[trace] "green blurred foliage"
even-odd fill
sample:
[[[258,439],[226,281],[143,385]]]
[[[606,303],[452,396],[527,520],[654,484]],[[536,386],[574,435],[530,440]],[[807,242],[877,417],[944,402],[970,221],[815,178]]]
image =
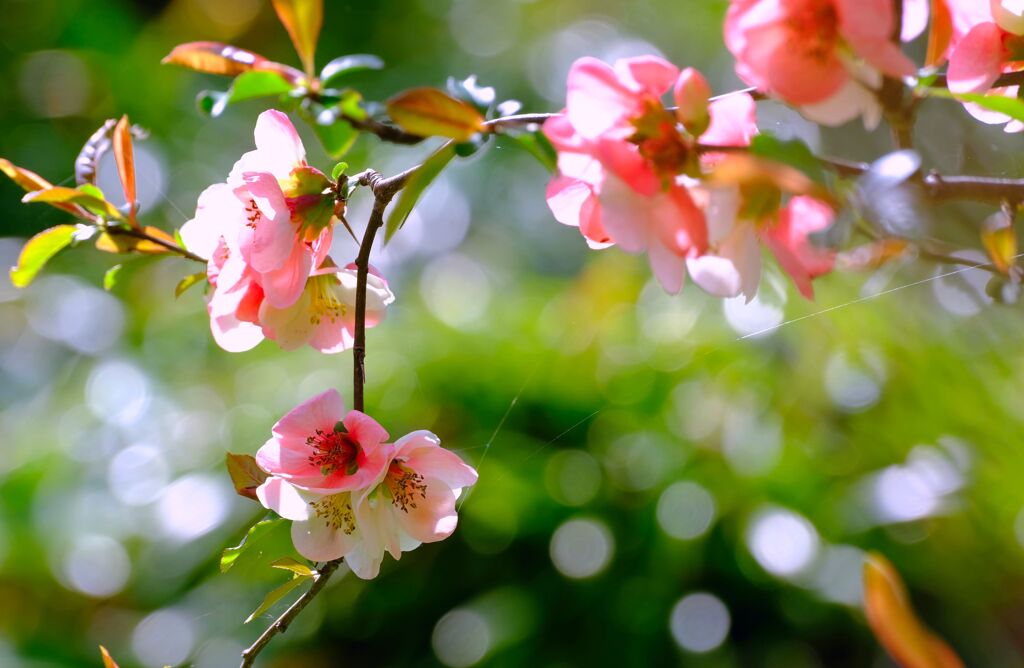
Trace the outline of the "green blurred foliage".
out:
[[[642,258],[587,250],[576,232],[555,224],[542,203],[546,172],[513,141],[503,140],[446,170],[381,260],[399,298],[385,323],[369,333],[367,407],[395,436],[426,427],[479,468],[482,480],[464,499],[459,529],[451,539],[388,561],[375,582],[340,576],[260,660],[265,666],[650,665],[799,667],[889,665],[865,625],[857,593],[859,549],[880,549],[902,570],[923,618],[973,665],[1024,666],[1024,486],[1021,307],[991,305],[973,271],[928,281],[949,268],[889,267],[873,275],[825,277],[812,304],[772,277],[753,309],[708,299],[692,286],[671,299],[654,286]],[[282,524],[220,575],[218,559],[264,512],[231,493],[223,452],[255,452],[280,414],[330,385],[350,393],[351,357],[282,352],[269,342],[246,354],[228,355],[213,345],[199,289],[174,299],[174,285],[196,267],[177,259],[127,259],[111,295],[99,287],[116,258],[85,249],[62,254],[30,289],[0,291],[0,666],[99,666],[98,643],[106,645],[122,666],[229,666],[282,605],[247,626],[241,621],[289,575],[269,563],[294,553]],[[158,64],[175,43],[201,39],[229,41],[285,63],[299,64],[268,3],[250,0],[152,2],[5,0],[0,35],[0,155],[58,182],[67,181],[80,145],[104,119],[125,113],[152,132],[137,148],[144,222],[171,230],[189,218],[197,196],[250,147],[259,101],[233,106],[216,121],[196,113],[195,94],[227,82]],[[557,109],[571,58],[589,53],[607,58],[657,49],[677,63],[698,66],[721,91],[737,86],[719,31],[724,1],[407,0],[385,3],[328,2],[318,64],[347,53],[376,53],[388,68],[351,79],[368,100],[470,73],[531,111]],[[925,104],[918,135],[926,164],[950,172],[1020,174],[1020,140],[975,125],[953,104]],[[801,136],[820,152],[867,160],[888,149],[888,137],[852,126],[819,133],[790,112],[765,102],[761,124],[782,136]],[[11,265],[22,237],[66,220],[60,211],[20,205],[17,187],[0,182],[1,258]],[[402,150],[363,136],[346,158],[354,171],[372,166],[390,174],[417,162],[436,144]],[[694,592],[710,592],[727,608],[731,622],[723,644],[706,654],[685,650],[723,630],[712,608],[676,604]],[[964,223],[947,233],[970,244],[984,208],[945,204],[929,216]],[[327,171],[333,163],[301,125],[312,163]],[[356,196],[349,220],[360,226],[368,204]],[[785,318],[790,323],[763,336],[741,337]],[[117,200],[112,164],[105,164],[107,194]]]

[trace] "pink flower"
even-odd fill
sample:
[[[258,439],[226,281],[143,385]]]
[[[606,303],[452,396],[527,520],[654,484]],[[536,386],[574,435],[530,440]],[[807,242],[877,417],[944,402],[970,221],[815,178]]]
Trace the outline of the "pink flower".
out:
[[[1024,49],[1024,17],[1019,3],[1003,0],[992,0],[989,7],[978,1],[956,0],[950,8],[954,18],[954,38],[949,57],[948,84],[950,91],[957,93],[984,93],[1015,98],[1018,94],[1018,86],[990,88],[1002,73],[1024,70],[1024,64],[1019,55]],[[964,107],[975,118],[989,124],[1007,124],[1004,129],[1007,133],[1024,131],[1024,124],[1007,116],[967,102]]]
[[[286,308],[279,309],[267,300],[260,306],[258,318],[265,336],[274,340],[285,350],[295,349],[307,344],[324,353],[336,353],[350,348],[354,343],[357,276],[356,265],[352,264],[345,268],[324,267],[310,276],[299,299]],[[386,281],[375,269],[367,275],[366,327],[374,327],[386,316],[386,308],[395,298]]]
[[[666,109],[660,98],[673,87],[680,74],[677,67],[654,56],[619,60],[611,66],[592,58],[579,59],[569,71],[565,114],[548,120],[543,130],[558,151],[559,173],[549,185],[546,198],[555,218],[564,224],[576,226],[594,249],[615,245],[630,253],[646,252],[653,271],[667,292],[676,293],[682,288],[685,257],[703,249],[707,237],[703,217],[677,178],[693,163],[692,139],[682,136],[676,126],[677,118]],[[692,71],[688,71],[680,92],[689,107],[683,115],[694,112],[692,100],[702,94]],[[699,125],[701,118],[695,117],[688,120]]]
[[[864,115],[867,123],[877,122],[877,104],[874,92],[880,87],[882,74],[899,78],[912,75],[917,68],[890,39],[896,19],[893,0],[732,0],[725,21],[725,43],[737,60],[736,71],[744,81],[801,108],[811,119],[828,124],[840,124],[858,115]]]
[[[816,246],[810,239],[811,234],[825,230],[833,222],[834,212],[829,205],[812,197],[798,196],[790,199],[789,203],[780,210],[777,220],[761,230],[761,238],[772,251],[782,268],[791,278],[803,296],[809,299],[813,298],[812,279],[833,270],[836,255],[833,251]]]
[[[350,491],[365,488],[379,479],[388,463],[388,449],[383,444],[389,435],[375,420],[358,411],[345,411],[343,400],[337,390],[331,389],[312,398],[294,408],[274,425],[271,438],[257,451],[256,463],[275,479],[310,490],[329,491]],[[275,495],[281,484],[268,479],[257,491],[257,496],[265,506],[283,515],[278,506],[290,499]]]

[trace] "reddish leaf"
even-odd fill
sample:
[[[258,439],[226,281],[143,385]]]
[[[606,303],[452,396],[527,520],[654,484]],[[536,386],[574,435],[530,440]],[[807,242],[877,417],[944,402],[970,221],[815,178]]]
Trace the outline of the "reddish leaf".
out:
[[[285,27],[302,62],[307,76],[312,79],[315,69],[314,59],[317,41],[323,23],[323,5],[322,0],[273,0],[273,5],[281,22]]]
[[[129,221],[134,227],[138,227],[136,216],[136,187],[133,149],[129,122],[126,114],[118,122],[113,131],[112,140],[118,172],[125,197],[129,207]]]
[[[25,195],[21,200],[25,203],[46,203],[63,208],[68,208],[60,205],[79,205],[85,208],[101,214],[108,218],[117,219],[121,217],[120,212],[110,203],[93,194],[78,189],[59,186],[55,186],[41,190],[36,190]],[[80,210],[76,208],[72,211],[80,215]]]
[[[864,572],[864,605],[868,621],[875,635],[895,661],[903,668],[963,668],[963,663],[952,649],[942,640],[921,624],[914,612],[904,585],[897,571],[885,557],[877,553],[870,553],[865,561]]]
[[[118,664],[112,658],[108,651],[104,646],[100,645],[99,647],[101,654],[104,668],[119,668]]]
[[[226,459],[228,471],[236,491],[239,495],[256,500],[255,489],[267,479],[268,474],[259,467],[253,456],[228,453]]]
[[[953,35],[953,27],[951,13],[945,0],[931,0],[931,16],[925,61],[927,67],[937,66],[943,61]]]
[[[407,132],[424,136],[443,136],[464,142],[483,129],[484,118],[474,107],[437,89],[424,87],[407,90],[388,100],[386,104],[388,113],[395,122]]]
[[[276,71],[290,81],[296,81],[303,76],[301,72],[289,66],[269,60],[253,52],[230,45],[216,42],[191,42],[176,46],[161,62],[165,64],[177,64],[197,71],[214,74],[233,76],[252,70],[265,70]]]
[[[20,187],[29,193],[52,188],[52,184],[34,172],[17,166],[5,159],[0,158],[0,170]],[[64,202],[50,202],[54,206],[78,216],[83,214],[82,210],[75,205]]]

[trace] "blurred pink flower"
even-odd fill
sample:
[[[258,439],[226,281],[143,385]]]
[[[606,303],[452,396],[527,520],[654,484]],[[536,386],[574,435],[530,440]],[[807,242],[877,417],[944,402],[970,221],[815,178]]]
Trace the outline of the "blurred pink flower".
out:
[[[868,126],[877,123],[878,107],[874,92],[881,86],[881,74],[899,78],[911,75],[916,71],[915,65],[891,39],[896,20],[894,0],[732,0],[725,21],[725,43],[737,60],[736,71],[744,81],[801,109],[811,119],[824,124],[838,125],[862,114]]]

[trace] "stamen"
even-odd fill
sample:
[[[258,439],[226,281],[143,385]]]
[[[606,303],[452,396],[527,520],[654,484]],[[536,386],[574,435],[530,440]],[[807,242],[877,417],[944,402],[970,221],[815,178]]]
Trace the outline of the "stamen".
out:
[[[337,298],[337,288],[340,284],[334,276],[325,275],[311,278],[312,299],[310,309],[310,322],[315,325],[319,325],[325,318],[333,324],[346,315],[348,306]]]
[[[326,476],[338,470],[342,470],[350,475],[358,471],[358,463],[359,445],[346,433],[335,431],[326,431],[318,429],[315,434],[306,439],[306,444],[312,447],[313,451],[307,461],[313,466],[319,467],[322,475]]]
[[[248,221],[246,225],[252,229],[255,229],[258,222],[261,218],[262,214],[253,199],[250,199],[245,208],[247,214],[247,219]]]
[[[350,493],[344,493],[331,495],[309,503],[317,516],[324,520],[331,528],[343,531],[346,535],[351,535],[355,529],[355,522]]]
[[[389,469],[386,480],[387,487],[391,494],[393,504],[404,512],[408,513],[408,508],[417,508],[417,493],[421,499],[425,499],[427,487],[422,476],[399,463],[394,461]]]

